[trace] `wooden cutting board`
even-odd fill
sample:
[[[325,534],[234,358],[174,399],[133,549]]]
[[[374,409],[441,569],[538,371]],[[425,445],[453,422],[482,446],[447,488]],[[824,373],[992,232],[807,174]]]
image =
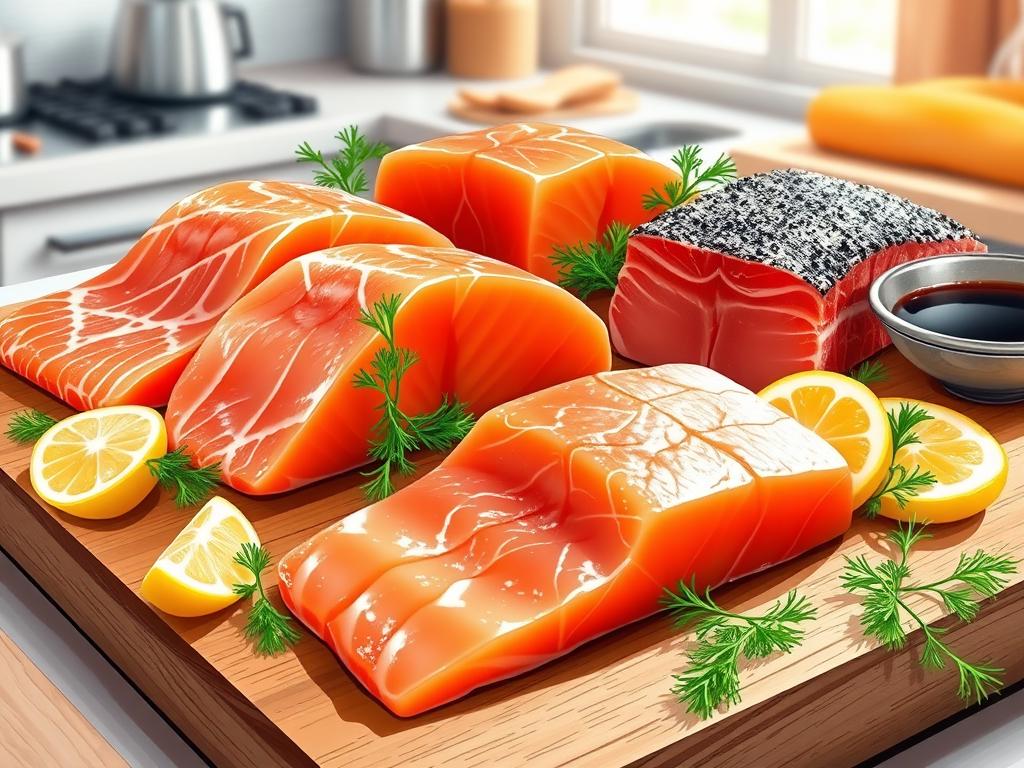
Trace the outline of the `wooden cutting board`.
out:
[[[395,718],[359,687],[321,643],[306,633],[293,651],[274,659],[256,658],[242,638],[244,613],[239,605],[203,619],[183,620],[159,615],[135,594],[146,569],[190,517],[157,491],[122,519],[90,522],[66,516],[40,503],[26,477],[30,450],[0,439],[0,544],[192,742],[218,766],[331,766],[351,768],[509,766],[641,766],[700,765],[705,767],[852,766],[962,709],[950,671],[923,673],[916,662],[921,633],[902,652],[890,653],[864,640],[857,625],[858,604],[837,583],[844,555],[862,554],[877,562],[889,552],[885,522],[858,521],[847,535],[795,560],[716,591],[722,605],[740,610],[762,609],[794,587],[812,599],[820,615],[799,650],[743,669],[743,703],[704,723],[684,713],[669,692],[671,673],[679,671],[693,634],[674,631],[665,616],[656,616],[605,636],[533,672],[490,687],[432,713],[409,719]],[[986,426],[1006,445],[1012,466],[1004,497],[982,516],[934,529],[934,538],[922,543],[912,562],[922,580],[951,571],[961,551],[982,548],[1024,556],[1024,407],[990,407],[954,402],[891,350],[883,355],[892,378],[877,390],[956,406]],[[310,535],[363,505],[356,474],[274,498],[252,499],[224,491],[247,514],[276,559]],[[1017,575],[996,601],[988,601],[976,621],[966,627],[944,618],[941,605],[926,602],[918,606],[926,620],[950,629],[947,639],[964,657],[1005,667],[1007,684],[1024,678],[1024,576]],[[16,410],[35,407],[60,418],[69,411],[51,397],[5,371],[0,371],[0,423]],[[428,471],[440,457],[423,458],[419,470]]]
[[[455,116],[468,121],[492,126],[513,122],[543,121],[548,122],[571,122],[577,119],[630,112],[636,109],[638,98],[634,91],[620,87],[607,96],[580,104],[540,113],[522,113],[505,111],[473,104],[457,94],[448,105],[449,111]]]
[[[900,166],[820,149],[806,135],[792,138],[734,148],[729,151],[736,163],[740,176],[782,168],[801,168],[877,186],[907,198],[918,204],[933,208],[953,217],[982,236],[1020,245],[1024,252],[1024,187],[1010,187],[984,181],[906,166]]]

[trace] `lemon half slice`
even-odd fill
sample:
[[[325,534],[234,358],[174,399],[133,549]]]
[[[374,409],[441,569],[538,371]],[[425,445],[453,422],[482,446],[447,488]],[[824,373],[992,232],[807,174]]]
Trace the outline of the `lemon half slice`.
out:
[[[202,616],[223,609],[240,598],[232,590],[233,584],[253,582],[253,575],[233,561],[244,543],[261,544],[258,536],[251,524],[233,504],[222,497],[216,496],[209,500],[159,557],[143,579],[140,589],[141,596],[163,612],[182,617]]]
[[[763,389],[759,395],[831,444],[845,459],[851,471],[853,509],[859,508],[886,480],[892,456],[892,440],[885,409],[872,391],[861,383],[841,374],[824,371],[806,371],[787,376]]]
[[[34,445],[30,465],[30,478],[33,488],[44,501],[70,514],[85,518],[110,518],[124,514],[140,503],[157,482],[146,465],[146,461],[165,455],[167,448],[166,430],[161,414],[150,408],[130,405],[95,409],[70,416],[50,428]]]
[[[957,521],[982,511],[998,498],[1007,482],[1008,462],[1004,448],[984,428],[969,418],[948,408],[926,402],[884,397],[881,402],[886,409],[894,412],[905,402],[926,410],[933,418],[917,425],[914,430],[920,442],[903,447],[893,460],[911,472],[916,466],[935,475],[937,482],[909,499],[903,510],[889,495],[882,498],[880,514],[896,520],[939,523]]]

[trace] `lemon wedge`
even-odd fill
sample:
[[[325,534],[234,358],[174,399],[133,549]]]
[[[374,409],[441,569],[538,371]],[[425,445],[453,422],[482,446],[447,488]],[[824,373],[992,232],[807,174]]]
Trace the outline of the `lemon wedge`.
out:
[[[34,445],[30,465],[30,480],[35,491],[44,501],[65,512],[80,517],[97,519],[117,517],[134,508],[155,487],[156,479],[147,468],[147,461],[165,455],[167,448],[166,429],[161,415],[153,409],[140,406],[114,406],[75,414],[55,424]]]
[[[253,575],[233,560],[245,542],[261,545],[256,531],[238,508],[222,497],[216,496],[209,500],[159,557],[143,579],[140,589],[142,597],[165,613],[183,617],[202,616],[221,610],[240,598],[232,590],[233,584],[251,582]]]
[[[910,498],[902,510],[890,496],[883,497],[880,514],[895,520],[939,523],[956,521],[973,515],[985,509],[998,498],[1006,483],[1008,471],[1008,460],[1004,448],[983,427],[964,415],[945,407],[921,401],[884,397],[881,402],[886,409],[895,412],[903,402],[923,408],[932,418],[917,425],[914,431],[920,442],[902,447],[893,460],[910,471],[917,467],[934,475],[937,482]]]
[[[831,444],[845,459],[851,471],[853,509],[859,508],[886,480],[892,456],[892,440],[885,409],[872,391],[861,383],[841,374],[824,371],[805,371],[782,378],[762,390],[759,395]]]

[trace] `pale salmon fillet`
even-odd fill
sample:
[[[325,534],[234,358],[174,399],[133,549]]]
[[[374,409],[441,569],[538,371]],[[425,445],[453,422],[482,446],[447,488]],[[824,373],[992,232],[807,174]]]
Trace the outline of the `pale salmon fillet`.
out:
[[[701,590],[784,561],[843,533],[851,523],[851,480],[845,461],[823,440],[747,390],[709,369],[691,365],[667,365],[655,368],[599,374],[547,389],[492,409],[436,470],[389,498],[346,517],[290,552],[279,564],[280,590],[290,610],[337,654],[359,681],[397,715],[414,715],[464,695],[475,688],[529,670],[597,636],[657,611],[663,588],[685,579]]]
[[[460,250],[402,246],[352,245],[303,256],[280,269],[225,314],[186,368],[172,394],[166,416],[171,445],[185,445],[198,464],[220,462],[224,482],[251,495],[280,492],[365,464],[372,426],[379,416],[380,393],[352,385],[357,371],[370,368],[371,357],[385,343],[378,332],[359,322],[360,311],[391,294],[403,297],[395,320],[395,344],[413,351],[418,359],[401,382],[400,405],[408,415],[434,411],[445,394],[462,400],[476,415],[517,396],[610,367],[610,344],[604,323],[583,304],[556,286],[503,263]]]
[[[677,178],[673,171],[631,146],[580,130],[546,123],[515,123],[463,134],[439,138],[398,149],[384,157],[377,177],[375,199],[419,218],[452,239],[456,246],[497,258],[554,281],[558,274],[550,259],[554,248],[599,239],[611,221],[620,221],[632,227],[650,220],[655,212],[644,210],[641,197],[653,187],[662,188],[665,182]]]
[[[79,409],[122,404],[163,406],[184,365],[224,311],[277,268],[298,255],[338,244],[357,242],[391,242],[436,246],[450,245],[448,239],[407,215],[345,193],[311,186],[279,182],[237,181],[218,185],[187,197],[164,213],[120,261],[105,272],[75,288],[22,305],[0,321],[0,363]]]

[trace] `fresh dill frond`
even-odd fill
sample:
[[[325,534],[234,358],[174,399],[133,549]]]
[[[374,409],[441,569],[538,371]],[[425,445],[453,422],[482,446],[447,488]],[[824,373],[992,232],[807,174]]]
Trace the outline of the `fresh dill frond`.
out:
[[[916,466],[909,470],[901,464],[897,463],[895,458],[899,450],[909,445],[921,443],[915,429],[924,422],[933,418],[924,408],[904,401],[896,411],[888,411],[887,416],[893,447],[893,461],[889,468],[886,480],[861,507],[860,511],[869,519],[877,517],[881,510],[883,498],[888,496],[894,500],[900,509],[904,509],[911,499],[935,484],[938,480],[933,473]]]
[[[409,474],[416,468],[407,455],[417,449],[446,450],[463,439],[475,421],[464,404],[445,395],[437,409],[425,414],[408,415],[399,408],[402,378],[418,359],[414,351],[397,346],[395,339],[395,321],[402,299],[401,294],[392,294],[375,301],[371,307],[360,312],[360,322],[376,331],[384,339],[384,346],[378,349],[371,361],[370,368],[358,371],[353,380],[354,387],[374,390],[383,397],[378,409],[381,413],[374,426],[368,456],[380,463],[374,468],[362,474],[370,479],[362,486],[368,498],[375,501],[385,498],[395,492],[392,473]]]
[[[34,443],[40,438],[52,427],[57,424],[58,420],[38,410],[33,409],[17,412],[11,416],[5,435],[10,440],[21,443]]]
[[[740,702],[739,664],[742,657],[749,660],[764,658],[774,653],[788,653],[801,644],[805,632],[797,625],[815,618],[816,612],[807,599],[793,590],[762,615],[754,616],[726,611],[719,607],[707,592],[702,596],[684,582],[680,582],[676,591],[666,589],[662,604],[667,607],[676,627],[682,629],[694,623],[697,643],[687,655],[687,668],[680,674],[673,676],[672,692],[687,709],[702,719],[710,718],[722,703],[733,705]]]
[[[148,460],[147,465],[150,472],[164,489],[175,494],[175,503],[181,507],[191,506],[204,502],[211,494],[221,478],[220,466],[219,462],[202,467],[193,467],[185,444],[161,457]]]
[[[685,145],[673,155],[672,160],[679,172],[680,178],[665,183],[662,191],[654,187],[642,197],[643,206],[647,210],[663,207],[667,209],[676,207],[685,203],[695,195],[715,185],[724,183],[737,177],[736,164],[728,154],[723,153],[712,163],[705,168],[701,145]]]
[[[850,377],[866,385],[883,382],[888,379],[888,371],[885,365],[878,359],[865,361],[859,365],[850,372]]]
[[[353,124],[338,132],[335,137],[342,145],[340,152],[328,161],[320,150],[314,150],[308,142],[303,142],[296,150],[297,162],[307,162],[319,166],[320,170],[315,172],[314,180],[317,185],[341,190],[353,194],[360,194],[369,190],[365,166],[370,160],[383,158],[390,150],[389,146],[381,142],[370,142],[361,132],[358,126]]]
[[[254,582],[233,585],[232,589],[234,593],[245,599],[250,599],[255,595],[259,595],[250,608],[244,631],[245,636],[252,641],[258,654],[271,656],[278,655],[300,639],[300,633],[292,626],[290,618],[278,611],[268,599],[262,584],[261,575],[270,566],[271,558],[266,548],[251,542],[245,542],[234,558],[234,562],[249,571],[254,577]]]
[[[550,261],[559,271],[559,285],[576,293],[581,299],[585,299],[593,293],[602,290],[615,290],[619,274],[624,264],[630,228],[622,222],[612,221],[599,241],[588,243],[581,242],[575,245],[555,247]]]
[[[979,550],[972,555],[961,554],[958,565],[949,576],[929,583],[911,583],[912,571],[909,562],[911,550],[921,539],[928,538],[924,524],[910,523],[890,531],[886,537],[896,545],[898,555],[875,566],[869,563],[865,556],[845,557],[846,563],[841,578],[842,587],[850,593],[863,594],[860,622],[865,635],[874,638],[891,650],[905,647],[908,635],[904,622],[908,619],[922,630],[925,639],[919,662],[925,669],[941,669],[951,662],[958,672],[958,694],[968,704],[972,699],[980,701],[1003,686],[999,676],[1004,671],[986,664],[975,665],[958,656],[942,639],[945,630],[928,626],[909,603],[913,595],[930,595],[941,600],[947,611],[967,623],[977,616],[980,600],[993,597],[1008,583],[1008,577],[1016,572],[1017,560],[1006,556],[989,554]]]

